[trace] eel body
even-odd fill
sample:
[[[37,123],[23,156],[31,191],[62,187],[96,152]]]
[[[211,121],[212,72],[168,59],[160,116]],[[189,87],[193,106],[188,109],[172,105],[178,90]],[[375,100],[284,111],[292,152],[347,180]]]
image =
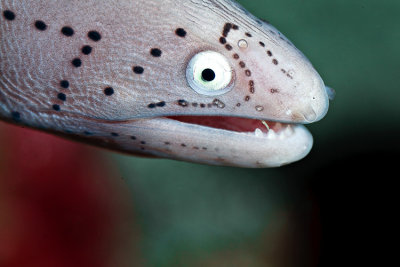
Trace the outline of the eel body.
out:
[[[312,148],[312,137],[302,124],[319,121],[328,111],[328,91],[319,75],[303,54],[273,26],[254,17],[235,2],[226,0],[36,0],[0,0],[0,119],[72,138],[122,152],[211,164],[247,167],[267,167],[280,166],[303,158]]]

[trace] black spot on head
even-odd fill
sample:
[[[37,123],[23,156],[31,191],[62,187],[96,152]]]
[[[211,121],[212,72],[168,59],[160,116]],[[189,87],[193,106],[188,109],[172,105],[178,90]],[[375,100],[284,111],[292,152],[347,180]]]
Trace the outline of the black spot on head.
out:
[[[240,60],[239,65],[241,68],[245,68],[246,66],[246,65],[242,60],[241,62]]]
[[[51,107],[56,111],[60,111],[60,106],[56,104],[55,104]]]
[[[245,72],[246,76],[250,77],[251,75],[251,71],[250,70],[246,70]]]
[[[143,145],[145,145],[147,143],[144,141],[139,142]]]
[[[185,37],[187,33],[183,28],[178,28],[178,30],[177,28],[175,32],[176,34],[177,35],[181,37]]]
[[[19,112],[14,111],[14,112],[11,113],[12,119],[15,121],[19,121],[21,117]]]
[[[252,37],[251,33],[246,32],[245,35],[248,37]]]
[[[226,44],[225,47],[228,51],[230,51],[234,48],[229,44]]]
[[[178,100],[178,104],[183,107],[187,107],[188,106],[188,102],[185,100]]]
[[[240,57],[239,55],[235,53],[233,56],[234,59],[238,60]]]
[[[260,46],[265,47],[265,43],[264,43],[260,41],[260,43],[259,41]]]
[[[240,29],[238,28],[240,27],[234,24],[232,25],[232,29],[236,30]]]
[[[231,23],[226,23],[224,26],[222,34],[223,37],[227,37],[230,31],[233,26]]]
[[[156,104],[154,103],[152,103],[148,105],[148,108],[152,108],[150,109],[155,108],[156,108]]]
[[[62,80],[60,83],[60,85],[62,88],[67,89],[69,86],[69,82],[66,80]]]
[[[95,31],[89,31],[88,33],[88,37],[92,40],[96,42],[101,40],[101,36],[99,32]]]
[[[271,58],[272,54],[272,53],[269,49],[267,52],[268,56],[270,56]]]
[[[74,31],[71,27],[67,26],[66,26],[62,28],[61,31],[63,35],[68,36],[68,37],[73,36],[74,32]]]
[[[158,103],[155,105],[158,107],[163,107],[167,104],[166,103],[165,101],[162,101]]]
[[[39,30],[41,31],[45,31],[47,29],[47,25],[42,21],[41,20],[37,20],[35,23],[35,27]]]
[[[220,37],[219,42],[222,44],[226,44],[227,42],[225,37]]]
[[[108,87],[104,89],[104,94],[108,96],[110,96],[114,94],[114,89],[112,87]]]
[[[63,93],[59,93],[57,96],[58,99],[62,101],[66,101],[66,95]]]
[[[3,10],[3,14],[4,18],[10,21],[11,21],[15,19],[15,15],[14,12],[13,12],[9,10],[5,10],[4,12]]]
[[[81,67],[82,63],[81,59],[77,58],[76,58],[74,59],[73,59],[71,63],[72,63],[73,66],[77,68],[80,67]]]
[[[88,45],[84,45],[86,46],[83,46],[81,50],[84,55],[89,55],[92,51],[92,47]]]
[[[272,64],[278,65],[278,61],[275,59],[274,58],[272,62],[274,63]]]
[[[130,137],[132,140],[136,140],[137,139],[136,136],[132,136]]]
[[[144,68],[140,66],[134,66],[133,68],[133,72],[137,74],[142,74],[144,72]]]
[[[120,135],[117,133],[113,132],[110,134],[114,137],[118,137]]]
[[[162,52],[161,50],[157,48],[152,48],[150,52],[152,56],[157,57],[161,57],[162,53]]]

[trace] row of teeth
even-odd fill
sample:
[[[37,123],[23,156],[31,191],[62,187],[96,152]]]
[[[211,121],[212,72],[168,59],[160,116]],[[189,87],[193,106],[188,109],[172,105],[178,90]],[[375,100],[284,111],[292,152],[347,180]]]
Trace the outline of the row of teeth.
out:
[[[282,126],[285,128],[277,132],[270,128],[268,128],[268,132],[266,133],[261,130],[262,129],[257,128],[255,129],[254,134],[256,137],[261,138],[266,138],[270,140],[272,140],[281,139],[281,140],[285,139],[289,137],[294,134],[294,129],[289,125],[285,126]]]

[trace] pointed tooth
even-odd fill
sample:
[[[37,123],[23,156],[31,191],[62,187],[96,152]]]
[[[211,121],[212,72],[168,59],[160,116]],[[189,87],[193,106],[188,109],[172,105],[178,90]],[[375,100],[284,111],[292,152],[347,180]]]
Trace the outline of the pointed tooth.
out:
[[[272,140],[277,138],[277,135],[274,130],[270,129],[268,132],[267,137],[268,139]]]
[[[263,133],[261,129],[257,128],[256,128],[254,133],[256,137],[263,137]]]
[[[291,125],[287,125],[285,130],[284,131],[287,136],[291,136],[294,132],[294,130],[292,126]]]

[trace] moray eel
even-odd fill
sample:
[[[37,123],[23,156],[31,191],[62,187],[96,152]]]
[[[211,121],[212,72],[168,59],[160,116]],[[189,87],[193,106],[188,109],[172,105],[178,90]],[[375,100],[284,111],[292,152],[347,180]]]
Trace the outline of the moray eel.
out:
[[[253,16],[237,3],[227,0],[84,0],[0,0],[0,119],[123,152],[209,164],[245,167],[272,167],[284,165],[301,159],[310,151],[313,141],[312,136],[302,124],[315,122],[323,118],[328,109],[329,90],[311,64],[299,50],[273,26]]]

